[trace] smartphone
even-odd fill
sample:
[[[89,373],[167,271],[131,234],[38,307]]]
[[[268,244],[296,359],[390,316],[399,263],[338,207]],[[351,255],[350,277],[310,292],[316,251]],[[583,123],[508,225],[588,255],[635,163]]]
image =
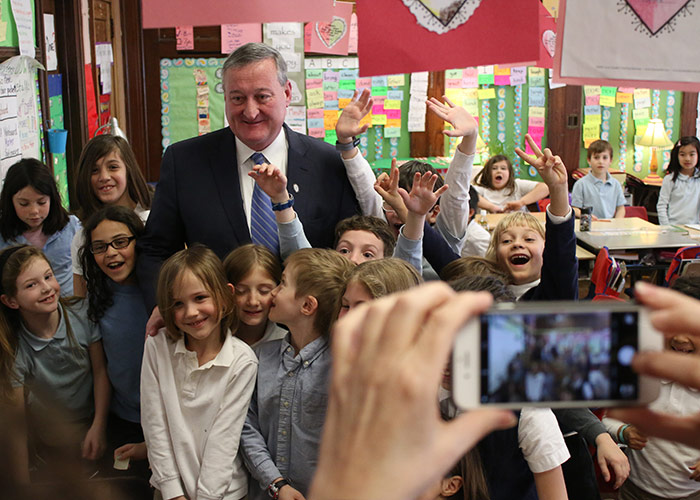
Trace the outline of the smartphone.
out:
[[[467,323],[458,334],[454,346],[451,369],[452,397],[457,406],[464,409],[486,406],[506,408],[519,408],[525,406],[542,406],[556,408],[626,406],[649,403],[658,397],[659,384],[654,379],[636,374],[630,365],[635,352],[646,350],[662,350],[664,337],[654,330],[649,321],[647,311],[636,304],[602,302],[540,302],[499,304]]]

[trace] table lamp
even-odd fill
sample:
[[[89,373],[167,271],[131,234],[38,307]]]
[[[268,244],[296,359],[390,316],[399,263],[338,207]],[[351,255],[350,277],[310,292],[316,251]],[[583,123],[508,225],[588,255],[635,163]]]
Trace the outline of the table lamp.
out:
[[[646,128],[644,135],[636,141],[637,145],[651,148],[651,157],[649,169],[649,175],[642,180],[647,184],[658,185],[662,185],[662,178],[657,173],[658,165],[656,153],[657,148],[667,150],[672,148],[673,144],[667,135],[662,121],[658,119],[651,119]]]

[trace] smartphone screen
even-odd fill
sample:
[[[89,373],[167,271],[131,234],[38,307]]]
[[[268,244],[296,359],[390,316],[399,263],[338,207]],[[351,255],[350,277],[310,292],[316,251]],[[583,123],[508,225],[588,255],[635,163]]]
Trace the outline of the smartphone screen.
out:
[[[635,401],[638,397],[638,378],[631,367],[631,361],[638,348],[638,311],[601,311],[571,312],[567,313],[490,312],[480,316],[481,381],[480,398],[481,404],[498,403],[522,403],[548,401],[585,401],[604,400]]]

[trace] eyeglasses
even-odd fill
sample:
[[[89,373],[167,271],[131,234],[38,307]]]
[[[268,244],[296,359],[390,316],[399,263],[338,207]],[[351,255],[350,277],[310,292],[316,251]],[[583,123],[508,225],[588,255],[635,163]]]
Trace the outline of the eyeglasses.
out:
[[[125,248],[137,237],[133,236],[125,237],[119,237],[107,243],[101,242],[95,242],[90,245],[90,249],[91,253],[95,255],[105,253],[107,250],[108,246],[110,246],[116,250]]]

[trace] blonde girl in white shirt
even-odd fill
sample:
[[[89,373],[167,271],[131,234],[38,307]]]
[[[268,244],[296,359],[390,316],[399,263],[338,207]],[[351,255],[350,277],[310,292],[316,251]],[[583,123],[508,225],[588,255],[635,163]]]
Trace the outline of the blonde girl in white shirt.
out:
[[[157,295],[159,307],[166,325],[165,331],[146,340],[141,379],[141,417],[152,472],[151,483],[165,499],[215,499],[239,500],[247,493],[247,476],[238,451],[240,436],[254,387],[257,370],[257,358],[245,343],[232,335],[230,328],[235,319],[232,286],[226,282],[223,265],[216,255],[206,247],[195,245],[175,254],[164,263],[159,276]]]

